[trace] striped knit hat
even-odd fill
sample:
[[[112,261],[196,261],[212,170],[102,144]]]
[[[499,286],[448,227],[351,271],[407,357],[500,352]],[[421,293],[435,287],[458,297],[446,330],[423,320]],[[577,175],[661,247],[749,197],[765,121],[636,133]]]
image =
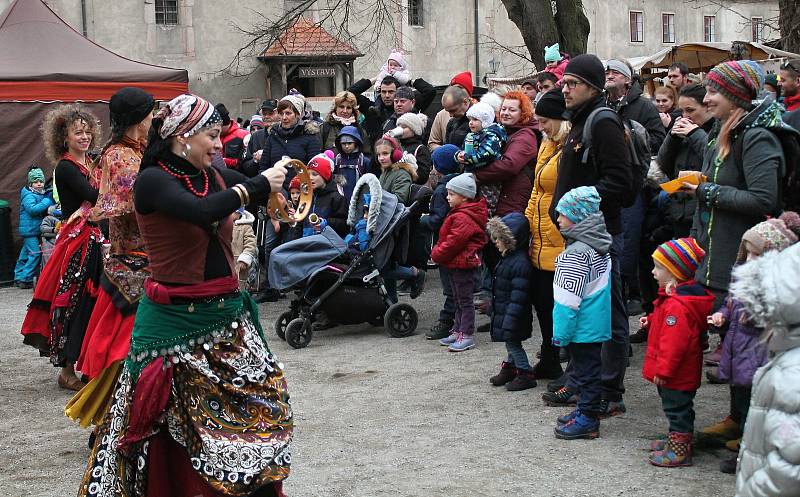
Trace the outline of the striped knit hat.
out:
[[[748,242],[753,251],[758,255],[774,250],[781,251],[798,242],[798,237],[800,233],[800,215],[791,211],[786,211],[778,218],[772,218],[757,224],[744,233],[737,257],[737,263],[744,263],[747,258],[747,248],[744,242]]]
[[[697,268],[705,255],[705,251],[700,247],[694,239],[690,238],[682,238],[663,243],[656,249],[652,255],[654,261],[665,267],[680,283],[694,278]]]
[[[751,60],[723,62],[712,69],[706,76],[706,85],[713,88],[734,102],[737,106],[748,110],[752,108],[752,101],[756,98],[763,88],[766,74],[759,64]]]

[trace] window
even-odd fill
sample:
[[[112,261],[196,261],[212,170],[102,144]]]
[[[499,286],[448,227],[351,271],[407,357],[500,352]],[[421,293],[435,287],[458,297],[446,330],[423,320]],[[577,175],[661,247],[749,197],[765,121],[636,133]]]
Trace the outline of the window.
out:
[[[643,42],[643,12],[639,11],[630,11],[630,38],[631,42]]]
[[[408,24],[412,26],[424,26],[423,11],[423,0],[408,0]]]
[[[716,34],[715,31],[715,16],[704,16],[703,21],[704,42],[714,42]]]
[[[762,17],[753,17],[751,19],[752,37],[752,41],[757,42],[763,42],[765,38],[764,37],[764,21]]]
[[[155,0],[155,18],[156,24],[165,25],[178,25],[178,0]]]
[[[675,43],[675,26],[674,22],[675,14],[662,14],[662,43]]]

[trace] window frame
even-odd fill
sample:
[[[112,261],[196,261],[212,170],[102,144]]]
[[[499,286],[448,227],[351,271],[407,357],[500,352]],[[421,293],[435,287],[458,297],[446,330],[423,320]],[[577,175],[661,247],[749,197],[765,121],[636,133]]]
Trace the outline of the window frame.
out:
[[[675,19],[676,16],[675,13],[669,12],[662,12],[661,15],[662,39],[662,44],[676,44],[677,40],[676,32]],[[669,40],[667,38],[669,34]]]
[[[764,41],[764,18],[760,16],[751,17],[751,41],[761,43]]]
[[[640,10],[629,10],[629,39],[631,43],[644,43],[644,12]],[[633,30],[635,26],[636,31]]]
[[[154,17],[156,25],[165,26],[174,26],[178,25],[180,21],[179,14],[179,0],[154,0]],[[174,12],[170,9],[174,4]]]
[[[703,36],[704,42],[715,42],[716,36],[716,15],[703,15]],[[707,23],[710,19],[710,24]]]
[[[407,19],[408,25],[414,27],[424,27],[425,20],[424,15],[424,0],[408,0],[407,4],[407,8],[408,12]]]

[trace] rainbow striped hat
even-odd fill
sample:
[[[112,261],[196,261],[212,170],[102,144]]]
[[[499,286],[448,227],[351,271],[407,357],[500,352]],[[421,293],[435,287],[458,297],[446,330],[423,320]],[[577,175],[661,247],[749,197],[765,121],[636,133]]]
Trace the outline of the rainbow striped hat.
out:
[[[652,255],[654,261],[665,267],[680,283],[694,278],[697,268],[705,255],[705,251],[698,245],[695,239],[688,237],[669,241],[662,244],[656,249]]]
[[[706,76],[706,84],[717,90],[732,101],[739,107],[749,111],[752,107],[752,101],[756,98],[763,88],[765,79],[765,72],[759,64],[751,60],[742,60],[740,61],[726,61],[714,67]]]

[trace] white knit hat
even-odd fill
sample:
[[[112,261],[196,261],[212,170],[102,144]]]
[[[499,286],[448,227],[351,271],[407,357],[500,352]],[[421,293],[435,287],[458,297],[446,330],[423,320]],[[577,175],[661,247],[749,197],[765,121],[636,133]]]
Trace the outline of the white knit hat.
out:
[[[489,103],[479,102],[470,107],[466,112],[466,116],[480,121],[483,129],[485,129],[495,122],[495,111]]]
[[[502,105],[503,101],[503,97],[497,93],[493,91],[489,91],[482,96],[480,100],[481,103],[487,103],[493,108],[495,112],[499,111]]]
[[[477,186],[473,175],[469,173],[463,173],[448,181],[446,185],[446,189],[470,199],[474,199],[477,195]]]
[[[423,114],[409,113],[405,113],[398,118],[396,122],[398,126],[403,125],[412,130],[413,133],[417,136],[422,136],[427,122],[427,116]]]

